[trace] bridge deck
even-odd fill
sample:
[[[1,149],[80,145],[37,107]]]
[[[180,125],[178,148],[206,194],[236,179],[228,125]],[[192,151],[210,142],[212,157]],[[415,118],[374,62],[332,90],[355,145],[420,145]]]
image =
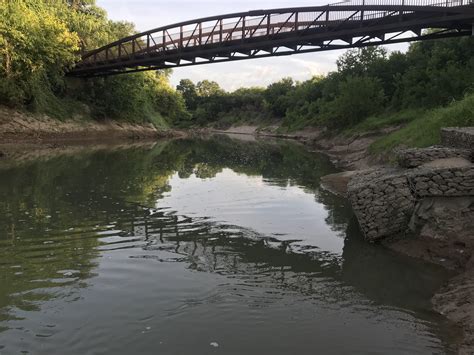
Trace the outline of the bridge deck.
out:
[[[194,20],[163,27],[131,36],[84,54],[81,60],[69,74],[76,76],[86,76],[109,75],[121,73],[236,60],[347,48],[458,36],[472,35],[474,20],[474,6],[470,0],[379,0],[366,0],[360,3],[342,3],[324,6],[262,10],[211,17]],[[422,30],[429,28],[435,29],[427,33]]]

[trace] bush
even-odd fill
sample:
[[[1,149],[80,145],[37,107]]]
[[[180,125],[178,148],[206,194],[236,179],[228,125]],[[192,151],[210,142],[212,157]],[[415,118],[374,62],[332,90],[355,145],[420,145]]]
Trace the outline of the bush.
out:
[[[337,97],[333,100],[328,102],[320,101],[321,109],[321,115],[326,125],[331,128],[335,128],[339,129],[353,126],[370,116],[378,113],[382,110],[385,99],[383,89],[379,80],[368,77],[348,77],[346,80],[340,83]]]

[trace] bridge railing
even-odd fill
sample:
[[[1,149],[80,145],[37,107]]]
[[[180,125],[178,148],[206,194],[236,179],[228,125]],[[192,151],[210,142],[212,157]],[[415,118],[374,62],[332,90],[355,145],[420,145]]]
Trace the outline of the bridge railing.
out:
[[[132,36],[99,49],[85,54],[79,66],[96,65],[131,59],[138,56],[147,55],[156,55],[175,50],[185,50],[191,47],[201,47],[214,44],[223,44],[234,41],[266,37],[271,38],[284,33],[294,31],[302,32],[322,28],[336,28],[342,24],[348,24],[374,20],[389,17],[400,13],[407,14],[413,13],[413,7],[456,7],[470,4],[472,0],[351,0],[332,4],[325,6],[306,8],[292,8],[267,11],[263,10],[202,19],[164,27]]]
[[[372,6],[429,6],[448,7],[463,6],[472,3],[472,0],[349,0],[347,1],[342,1],[335,3],[329,5],[332,6],[337,6],[352,5],[365,6],[363,5]]]

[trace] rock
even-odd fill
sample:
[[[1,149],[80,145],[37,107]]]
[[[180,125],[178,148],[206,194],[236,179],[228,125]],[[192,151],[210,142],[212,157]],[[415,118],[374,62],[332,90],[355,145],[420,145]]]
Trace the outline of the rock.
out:
[[[471,161],[463,157],[454,157],[456,158],[451,158],[437,159],[421,165],[424,167],[427,168],[460,168],[471,165]],[[451,176],[452,175],[449,171],[444,173],[446,176],[442,175],[442,177],[447,178],[451,178]]]
[[[348,188],[348,184],[350,180],[356,173],[355,171],[348,171],[340,173],[332,174],[321,177],[321,186],[325,189],[337,195],[345,196]],[[366,195],[369,193],[367,191]]]
[[[442,191],[436,188],[431,188],[429,191],[430,195],[434,196],[438,196],[442,195]]]
[[[467,248],[461,254],[459,251],[462,245],[472,245],[474,241],[472,237],[472,232],[474,228],[474,196],[465,196],[461,197],[431,197],[425,198],[417,202],[409,223],[409,227],[413,234],[418,237],[412,239],[415,243],[409,243],[406,238],[401,244],[396,240],[387,244],[397,249],[400,245],[404,245],[407,249],[402,251],[406,254],[411,255],[416,252],[418,256],[427,261],[440,264],[451,269],[462,269],[472,253],[472,249]],[[430,250],[411,250],[408,245],[414,246],[418,244]]]
[[[418,190],[424,190],[428,189],[428,184],[422,181],[418,181],[420,182],[417,182],[415,187],[417,191]]]

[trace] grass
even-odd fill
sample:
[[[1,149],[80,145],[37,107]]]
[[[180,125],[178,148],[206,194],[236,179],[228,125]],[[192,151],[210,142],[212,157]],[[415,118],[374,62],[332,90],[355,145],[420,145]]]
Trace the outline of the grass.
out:
[[[372,116],[366,119],[355,126],[344,130],[344,134],[350,135],[358,133],[363,133],[367,132],[380,130],[384,128],[397,126],[404,125],[417,119],[418,118],[423,116],[426,111],[421,109],[408,109],[393,113],[386,113],[382,115]]]
[[[263,127],[273,124],[275,122],[269,115],[264,112],[259,112],[254,110],[244,109],[242,110],[236,109],[219,116],[217,120],[205,124],[211,125],[214,128],[221,130],[225,130],[230,128],[239,126],[248,125],[254,126]]]
[[[402,111],[393,113],[386,113],[369,117],[356,125],[342,130],[343,134],[350,135],[360,133],[364,133],[372,131],[376,131],[384,128],[404,125],[414,120],[423,115],[425,111],[421,109],[407,109]],[[319,122],[318,122],[317,118],[310,120],[302,118],[297,118],[290,120],[285,120],[280,128],[280,131],[286,133],[304,129],[312,126],[317,127]],[[341,132],[333,132],[336,133],[341,133]]]
[[[70,98],[60,98],[55,96],[47,91],[36,96],[34,101],[28,105],[27,109],[32,112],[45,114],[50,117],[62,121],[77,117],[87,118],[88,114],[85,114],[85,105],[77,100]]]
[[[438,144],[440,143],[440,130],[444,127],[459,127],[474,126],[474,94],[466,96],[463,100],[455,102],[448,106],[424,112],[422,115],[408,123],[406,126],[378,140],[371,145],[370,150],[373,153],[380,153],[390,151],[397,147],[425,147]]]
[[[397,112],[378,115],[369,117],[353,127],[346,128],[341,132],[333,132],[333,134],[337,134],[341,133],[348,136],[375,131],[379,131],[385,128],[401,126],[401,128],[381,138],[372,144],[370,148],[371,153],[387,153],[398,147],[423,147],[440,144],[440,130],[444,127],[455,127],[474,126],[474,94],[469,94],[461,100],[454,102],[448,106],[429,110],[423,109],[407,109]],[[277,131],[284,133],[306,128],[317,124],[308,120],[300,118],[291,121],[287,120]]]
[[[289,133],[297,131],[302,130],[309,127],[316,127],[318,122],[317,119],[309,120],[301,118],[300,119],[290,120],[285,120],[282,125],[279,129],[279,133]]]
[[[150,114],[149,119],[149,120],[153,125],[156,129],[167,129],[169,128],[169,124],[167,123],[166,119],[162,117],[162,115],[156,112],[157,113]]]
[[[102,117],[94,108],[87,104],[68,96],[62,97],[55,96],[50,90],[46,89],[34,95],[35,99],[25,108],[30,112],[44,114],[50,117],[64,122],[70,119],[80,119],[86,121],[92,120],[96,121],[100,121]],[[138,108],[136,113],[130,112],[126,113],[122,113],[117,117],[107,117],[108,119],[135,124],[147,123],[151,123],[158,129],[166,129],[170,127],[166,119],[158,112],[146,106]]]

